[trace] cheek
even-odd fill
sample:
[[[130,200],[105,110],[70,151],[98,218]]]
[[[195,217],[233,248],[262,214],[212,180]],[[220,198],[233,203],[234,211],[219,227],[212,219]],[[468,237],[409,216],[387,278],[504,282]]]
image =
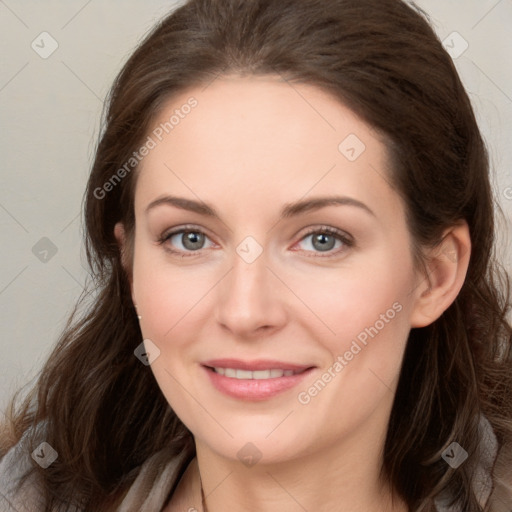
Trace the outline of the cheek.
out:
[[[142,331],[145,337],[154,338],[162,341],[168,337],[172,337],[173,331],[177,329],[187,314],[206,292],[200,284],[191,284],[189,279],[181,279],[175,273],[172,278],[165,276],[153,279],[140,276],[138,285],[136,289],[138,304],[138,312],[142,316],[141,323]]]
[[[207,302],[209,293],[215,285],[215,276],[213,271],[205,265],[197,265],[192,272],[192,267],[173,265],[157,251],[141,249],[136,254],[133,278],[133,289],[134,299],[138,306],[138,312],[141,317],[140,324],[143,337],[155,340],[161,350],[173,350],[186,343],[187,337],[182,335],[185,327],[190,330],[194,327],[189,323],[201,310],[201,306]],[[172,344],[166,343],[172,339]]]
[[[365,339],[376,335],[375,327],[379,334],[397,329],[402,333],[402,324],[407,325],[407,311],[413,277],[411,260],[389,251],[373,252],[355,265],[342,265],[338,268],[317,268],[307,273],[287,273],[285,280],[294,283],[293,290],[305,305],[300,316],[296,315],[299,320],[322,336],[332,355],[348,349],[352,340],[359,338],[364,343]]]
[[[401,325],[407,316],[406,312],[412,279],[411,260],[402,252],[393,250],[392,244],[388,247],[367,253],[355,263],[339,263],[339,267],[308,264],[300,265],[273,265],[273,270],[286,284],[269,287],[261,292],[279,308],[286,308],[289,314],[289,321],[301,324],[311,339],[321,343],[333,357],[350,349],[352,341],[357,339],[363,344],[374,339],[382,339],[381,345],[394,343],[392,333],[396,329],[402,333]],[[197,339],[203,324],[213,326],[209,313],[215,305],[215,288],[224,273],[215,264],[179,265],[171,262],[161,254],[162,249],[139,247],[135,244],[134,295],[141,317],[141,329],[144,337],[158,341],[161,350],[176,351],[189,344],[190,335]]]
[[[289,430],[287,442],[308,444],[301,432],[321,431],[325,442],[337,439],[341,431],[350,429],[362,422],[389,396],[389,388],[398,375],[408,330],[408,296],[410,292],[410,261],[388,250],[370,254],[356,265],[322,266],[309,265],[302,267],[274,264],[273,270],[287,286],[268,279],[269,286],[262,291],[276,307],[286,309],[288,326],[282,326],[285,330],[298,328],[305,353],[316,356],[326,371],[331,368],[328,385],[318,387],[317,380],[306,381],[297,391],[292,403],[296,411],[293,428]],[[179,417],[192,431],[201,432],[202,425],[210,425],[211,421],[189,397],[201,397],[204,392],[194,377],[194,364],[204,353],[205,342],[216,327],[211,314],[216,305],[216,287],[226,270],[208,264],[179,267],[151,251],[136,251],[134,274],[134,297],[137,301],[143,336],[156,342],[163,354],[151,367],[162,392]],[[233,431],[251,431],[253,422],[243,417],[233,420]],[[342,370],[332,368],[341,355],[343,362]],[[269,429],[276,425],[276,418],[270,415]],[[220,408],[219,415],[228,417],[229,413]]]
[[[308,329],[318,349],[322,348],[324,356],[322,371],[300,387],[297,399],[305,418],[330,418],[333,422],[326,428],[334,440],[339,434],[339,429],[350,429],[370,416],[377,409],[393,398],[392,390],[397,383],[409,331],[410,284],[405,267],[397,266],[403,270],[403,274],[391,271],[378,273],[353,271],[349,277],[340,274],[338,278],[316,280],[314,287],[304,282],[302,291],[309,300],[308,304],[319,318],[312,316],[300,320],[304,328]]]
[[[173,409],[179,412],[180,419],[189,427],[194,425],[193,419],[197,413],[194,404],[190,402],[190,392],[194,397],[198,394],[194,379],[189,379],[190,363],[195,363],[194,355],[189,348],[195,345],[190,341],[199,339],[198,333],[205,318],[204,309],[208,302],[208,292],[215,284],[211,270],[197,268],[192,272],[185,267],[181,269],[176,265],[172,265],[162,257],[155,257],[155,251],[146,251],[142,248],[137,255],[134,271],[133,290],[138,307],[137,311],[141,315],[140,326],[143,338],[151,340],[159,349],[161,355],[153,361],[150,367],[163,394]],[[184,384],[188,393],[184,391]]]
[[[344,332],[351,325],[364,327],[370,321],[377,321],[381,313],[385,313],[401,296],[404,300],[409,292],[412,278],[407,275],[408,261],[392,263],[380,262],[375,258],[366,264],[344,268],[324,268],[311,266],[305,269],[280,267],[272,269],[290,286],[281,285],[261,292],[275,294],[270,298],[277,303],[286,301],[307,317],[315,316],[324,323],[327,332]],[[208,265],[198,265],[193,268],[170,264],[163,258],[156,258],[147,251],[138,251],[134,272],[134,299],[138,305],[140,313],[144,312],[145,325],[160,336],[171,328],[211,292],[222,276],[218,269]]]

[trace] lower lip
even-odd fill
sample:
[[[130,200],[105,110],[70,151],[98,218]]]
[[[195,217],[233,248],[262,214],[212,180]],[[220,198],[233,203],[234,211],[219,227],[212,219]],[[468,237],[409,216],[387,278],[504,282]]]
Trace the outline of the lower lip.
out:
[[[225,394],[231,397],[244,400],[258,401],[268,399],[294,387],[313,371],[314,368],[310,368],[298,374],[267,379],[237,379],[224,376],[207,367],[203,367],[215,388]]]

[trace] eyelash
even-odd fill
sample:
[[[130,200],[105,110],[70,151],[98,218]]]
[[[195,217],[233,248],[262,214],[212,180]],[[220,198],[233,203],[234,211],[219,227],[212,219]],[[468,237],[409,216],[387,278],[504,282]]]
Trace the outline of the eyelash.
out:
[[[338,256],[340,252],[352,247],[355,245],[354,241],[348,236],[338,229],[327,226],[321,226],[309,229],[302,237],[299,241],[305,240],[303,239],[314,234],[326,234],[334,237],[343,243],[344,247],[338,248],[338,250],[328,251],[328,254],[324,256],[320,251],[304,251],[307,252],[314,252],[317,254],[308,257],[315,257],[328,258]],[[182,233],[199,233],[208,236],[201,230],[194,226],[186,225],[170,232],[164,232],[158,239],[158,244],[161,245],[165,244],[172,236]],[[204,249],[200,249],[196,251],[186,251],[176,250],[166,246],[165,250],[175,255],[179,255],[182,257],[190,257],[198,254]]]

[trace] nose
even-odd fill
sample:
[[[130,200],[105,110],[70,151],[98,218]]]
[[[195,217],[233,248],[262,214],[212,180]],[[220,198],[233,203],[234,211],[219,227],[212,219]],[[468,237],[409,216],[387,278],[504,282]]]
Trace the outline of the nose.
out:
[[[218,292],[216,304],[216,319],[223,329],[228,331],[238,339],[248,339],[259,337],[264,333],[267,335],[281,328],[286,322],[287,312],[285,302],[285,293],[283,285],[268,265],[269,263],[265,249],[254,261],[249,262],[235,252],[232,259],[232,268],[218,285]]]

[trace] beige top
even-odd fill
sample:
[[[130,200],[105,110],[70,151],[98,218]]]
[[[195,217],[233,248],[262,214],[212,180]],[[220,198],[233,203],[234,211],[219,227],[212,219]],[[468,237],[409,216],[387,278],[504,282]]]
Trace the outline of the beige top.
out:
[[[199,473],[198,462],[195,456],[188,466],[172,496],[170,502],[164,507],[163,512],[203,512],[202,501],[202,497]]]
[[[170,458],[168,450],[162,450],[151,457],[142,465],[139,473],[116,512],[202,512],[202,504],[197,459],[192,453],[182,453]],[[13,491],[14,480],[31,464],[31,455],[22,438],[0,461],[0,512],[34,512],[44,509],[38,489],[38,483],[32,480],[17,494]],[[492,486],[490,474],[497,454],[497,442],[489,423],[483,417],[481,425],[483,429],[483,447],[480,460],[480,465],[473,484],[477,495],[482,505],[488,501]],[[453,508],[446,507],[446,500],[440,497],[436,504],[439,512],[460,512]],[[496,506],[492,510],[510,512],[510,503],[503,502],[503,508]],[[512,481],[502,481],[502,488],[512,493]],[[71,509],[67,512],[83,512]]]

